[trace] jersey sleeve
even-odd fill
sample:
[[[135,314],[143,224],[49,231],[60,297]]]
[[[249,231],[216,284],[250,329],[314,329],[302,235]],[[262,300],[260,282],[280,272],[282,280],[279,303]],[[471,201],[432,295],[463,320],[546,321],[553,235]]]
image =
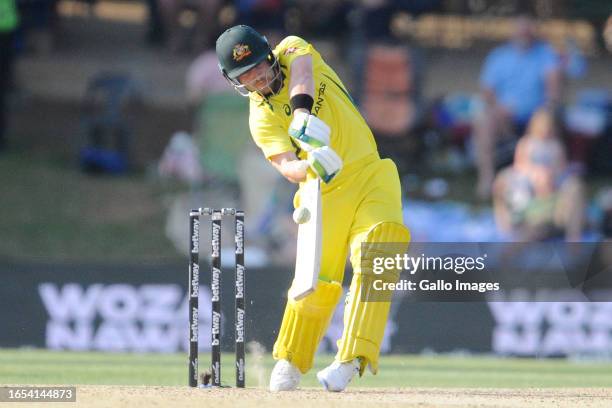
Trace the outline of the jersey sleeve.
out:
[[[288,36],[280,42],[276,49],[279,60],[281,64],[289,68],[291,64],[297,57],[305,55],[314,55],[316,52],[311,44],[310,44],[303,39],[297,36]]]
[[[251,101],[249,121],[250,132],[255,143],[262,151],[267,159],[275,155],[296,150],[294,146],[291,142],[290,138],[286,131],[281,124],[274,120],[274,116],[266,112],[265,108],[259,107],[257,102]]]

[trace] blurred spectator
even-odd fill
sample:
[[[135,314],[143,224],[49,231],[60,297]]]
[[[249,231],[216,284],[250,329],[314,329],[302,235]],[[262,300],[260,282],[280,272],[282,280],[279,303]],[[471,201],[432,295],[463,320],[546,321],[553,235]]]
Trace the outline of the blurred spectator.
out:
[[[237,0],[235,3],[238,13],[238,23],[248,25],[262,31],[268,32],[273,31],[284,31],[284,13],[285,9],[284,4],[285,2],[281,0]]]
[[[162,44],[164,40],[165,34],[160,7],[159,0],[146,0],[148,11],[148,20],[147,24],[146,40],[148,44],[155,45]]]
[[[218,14],[222,5],[222,0],[159,0],[159,4],[164,26],[164,30],[167,35],[168,45],[172,51],[177,52],[187,49],[191,50],[194,46],[200,50],[208,49],[213,46],[215,37],[218,33]],[[185,31],[182,26],[181,19],[181,15],[185,10],[190,10],[195,13],[194,29],[195,35],[192,37],[185,36]]]
[[[197,145],[189,133],[182,131],[178,131],[173,134],[160,159],[158,166],[158,172],[161,177],[167,179],[175,179],[186,183],[193,186],[201,184],[205,179],[203,170],[200,161],[200,153]]]
[[[363,74],[361,100],[361,110],[375,136],[380,153],[384,157],[393,158],[401,174],[407,172],[417,150],[417,138],[411,137],[418,126],[420,117],[420,87],[421,83],[418,79],[418,64],[414,55],[406,45],[386,43],[378,44],[369,42],[366,48]]]
[[[300,0],[294,3],[300,11],[300,31],[311,36],[329,38],[338,41],[345,40],[346,35],[349,33],[347,17],[354,6],[354,2],[349,0],[324,0],[316,2],[316,7],[313,7],[314,2],[310,0]]]
[[[363,13],[363,29],[368,40],[385,40],[392,37],[391,26],[391,22],[394,16],[399,12],[407,13],[414,17],[424,13],[441,12],[442,0],[361,0],[353,3],[357,3],[359,11]]]
[[[496,142],[501,138],[510,138],[521,135],[532,114],[540,107],[545,106],[555,109],[561,91],[560,68],[558,56],[550,45],[537,39],[535,21],[524,16],[517,19],[513,39],[508,43],[498,47],[490,53],[485,62],[480,79],[482,94],[485,104],[482,114],[476,119],[474,133],[478,174],[477,192],[480,198],[488,198],[494,176]]]
[[[563,119],[565,139],[570,153],[569,159],[575,164],[590,171],[612,172],[612,163],[609,158],[612,144],[612,100],[612,91],[599,88],[586,88],[577,91],[573,100],[564,109]]]
[[[612,54],[612,13],[608,18],[606,24],[604,28],[603,34],[604,42],[608,51]]]
[[[587,70],[587,62],[583,54],[576,43],[575,39],[567,37],[564,42],[557,50],[559,58],[560,68],[564,79],[579,79],[585,77]]]
[[[422,122],[421,78],[422,68],[418,53],[403,41],[398,39],[391,30],[391,21],[394,15],[400,11],[407,11],[416,15],[429,7],[433,7],[439,2],[433,1],[427,6],[421,1],[410,2],[397,0],[361,0],[353,3],[355,7],[349,19],[351,31],[350,48],[348,55],[353,75],[351,88],[357,104],[372,130],[375,136],[381,156],[392,158],[398,166],[400,174],[406,173],[415,159],[419,146],[419,139],[414,136]]]
[[[526,135],[518,141],[514,162],[512,166],[500,172],[494,183],[494,209],[496,221],[499,229],[522,241],[539,240],[562,237],[569,241],[580,241],[583,228],[585,205],[583,184],[579,178],[568,171],[565,152],[562,144],[556,134],[553,116],[548,110],[539,110],[533,116],[529,123]]]
[[[189,103],[196,106],[203,102],[204,98],[218,93],[231,92],[235,91],[223,77],[219,69],[217,56],[214,50],[210,50],[203,53],[194,60],[187,70],[186,79],[186,92]]]
[[[14,54],[14,34],[18,24],[18,17],[14,0],[0,0],[0,151],[4,149],[6,145],[6,125],[7,95],[12,84],[12,77]]]
[[[60,0],[15,0],[19,12],[20,20],[19,40],[24,42],[23,47],[38,53],[48,54],[52,51],[55,44],[58,18],[57,4]],[[96,0],[82,0],[86,3],[93,5]]]
[[[607,187],[600,191],[597,198],[597,203],[603,214],[602,215],[601,230],[604,236],[609,239],[612,238],[612,187]],[[612,259],[610,263],[612,266]]]
[[[394,10],[393,0],[362,0],[361,3],[362,8],[365,12],[364,17],[364,29],[366,34],[366,38],[370,40],[375,40],[386,39],[391,36],[390,29],[390,23]]]

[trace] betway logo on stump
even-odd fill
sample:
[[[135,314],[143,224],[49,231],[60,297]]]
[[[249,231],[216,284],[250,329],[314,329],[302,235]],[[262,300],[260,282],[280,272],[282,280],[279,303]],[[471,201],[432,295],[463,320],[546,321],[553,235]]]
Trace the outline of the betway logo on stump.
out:
[[[211,345],[214,346],[219,346],[220,344],[220,328],[221,318],[220,313],[216,312],[212,312],[212,334]]]
[[[212,243],[211,241],[212,247],[211,256],[214,257],[218,258],[220,255],[220,235],[221,229],[220,225],[219,225],[214,222],[213,221],[212,228]]]
[[[235,341],[238,342],[244,342],[244,310],[238,308],[236,311],[236,326],[235,326],[237,334]]]
[[[191,252],[194,253],[199,253],[199,231],[200,221],[197,219],[193,219],[193,233],[191,237]]]
[[[238,298],[244,298],[244,266],[240,265],[236,265],[236,284],[235,291],[236,289],[235,297]]]
[[[46,326],[46,346],[51,349],[152,352],[170,352],[187,351],[189,342],[188,303],[187,293],[177,284],[149,284],[140,286],[128,284],[100,284],[84,285],[76,283],[59,284],[53,283],[41,283],[38,287],[38,291],[49,317]],[[200,296],[199,326],[204,338],[209,338],[211,322],[211,294],[208,287],[202,287],[199,292]],[[210,347],[209,342],[203,342],[200,346],[203,351]]]
[[[199,297],[199,264],[195,263],[191,263],[192,273],[192,278],[190,286],[190,290],[191,290],[190,296],[194,298]]]
[[[190,338],[190,342],[198,342],[199,329],[199,325],[195,322],[197,322],[199,318],[199,314],[198,309],[200,308],[193,307],[191,312],[192,316],[190,330],[191,334]]]
[[[243,254],[244,252],[244,244],[243,240],[244,230],[244,222],[240,219],[236,220],[236,235],[235,239],[236,243],[236,249],[235,253],[238,254]]]

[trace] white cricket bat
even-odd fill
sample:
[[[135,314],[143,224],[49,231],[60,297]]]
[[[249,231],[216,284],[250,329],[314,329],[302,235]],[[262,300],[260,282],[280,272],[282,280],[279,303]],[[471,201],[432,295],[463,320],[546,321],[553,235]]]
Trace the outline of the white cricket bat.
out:
[[[315,290],[319,276],[321,257],[321,243],[322,239],[321,224],[322,215],[321,204],[321,190],[320,179],[316,177],[305,182],[300,193],[300,206],[306,207],[310,212],[310,216],[309,220],[299,225],[298,230],[295,274],[293,282],[289,292],[289,296],[296,301],[300,300]]]

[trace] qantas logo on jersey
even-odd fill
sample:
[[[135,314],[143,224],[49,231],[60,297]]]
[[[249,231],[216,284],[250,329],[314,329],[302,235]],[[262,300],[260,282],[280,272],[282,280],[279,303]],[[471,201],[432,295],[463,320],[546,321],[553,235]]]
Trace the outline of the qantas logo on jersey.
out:
[[[317,96],[313,109],[313,114],[318,117],[319,111],[323,105],[324,101],[325,92],[326,86],[325,82],[321,82],[317,91]]]
[[[296,47],[288,47],[283,53],[285,56],[293,53],[299,49]]]

